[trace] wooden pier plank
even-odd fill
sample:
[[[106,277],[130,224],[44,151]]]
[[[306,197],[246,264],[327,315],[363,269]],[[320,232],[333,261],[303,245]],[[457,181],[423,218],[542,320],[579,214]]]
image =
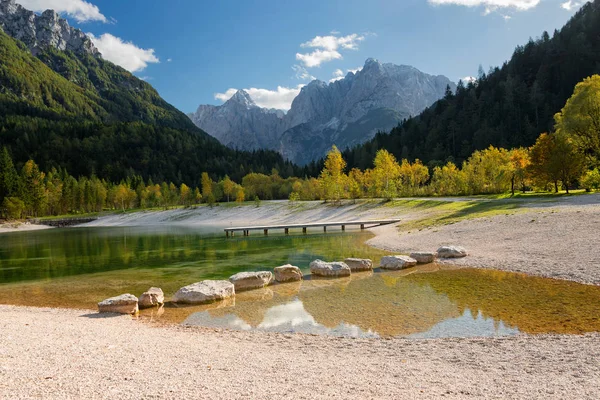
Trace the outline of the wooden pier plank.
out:
[[[269,230],[280,229],[284,230],[285,233],[289,233],[289,229],[302,228],[303,233],[306,233],[308,228],[322,228],[326,233],[327,227],[340,226],[344,232],[346,226],[360,226],[360,229],[365,229],[365,225],[372,225],[371,227],[393,224],[402,221],[399,219],[395,219],[391,220],[379,220],[357,221],[329,222],[320,222],[296,224],[279,225],[257,226],[235,227],[223,229],[228,237],[230,233],[232,237],[236,231],[242,231],[247,236],[252,229],[257,231],[262,230],[266,236]]]

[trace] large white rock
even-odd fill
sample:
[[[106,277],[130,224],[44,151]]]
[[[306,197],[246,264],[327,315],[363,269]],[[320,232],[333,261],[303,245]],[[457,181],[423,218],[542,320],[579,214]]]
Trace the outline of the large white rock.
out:
[[[346,258],[344,261],[350,268],[352,272],[367,271],[372,270],[373,268],[373,264],[372,260],[368,259],[352,258]]]
[[[138,298],[131,294],[122,294],[122,295],[106,299],[98,303],[98,308],[100,313],[111,313],[130,314],[134,314],[138,312]]]
[[[229,278],[229,280],[234,286],[236,291],[248,290],[262,288],[269,285],[273,279],[273,274],[269,271],[260,271],[258,272],[241,272],[234,275]]]
[[[316,260],[310,263],[310,268],[311,274],[318,276],[329,277],[343,277],[351,275],[351,269],[346,263],[342,262],[325,262],[321,260]]]
[[[465,257],[468,255],[467,251],[463,247],[457,246],[442,246],[437,250],[437,254],[439,258],[460,258]]]
[[[164,304],[164,294],[161,288],[151,287],[148,291],[144,292],[139,298],[138,304],[140,309],[154,307]]]
[[[410,257],[416,260],[418,264],[426,264],[434,262],[436,258],[437,254],[436,252],[414,252],[410,254]]]
[[[287,282],[299,281],[303,279],[303,275],[300,269],[296,266],[295,266],[289,264],[281,266],[274,268],[275,280],[280,283]]]
[[[195,304],[211,303],[212,302],[229,298],[235,295],[235,290],[234,286],[231,282],[224,280],[206,280],[183,287],[177,291],[174,297],[174,301],[178,303]]]
[[[392,256],[385,256],[381,258],[380,265],[380,269],[393,270],[399,270],[411,267],[417,265],[417,260],[407,256],[401,255],[396,255]]]

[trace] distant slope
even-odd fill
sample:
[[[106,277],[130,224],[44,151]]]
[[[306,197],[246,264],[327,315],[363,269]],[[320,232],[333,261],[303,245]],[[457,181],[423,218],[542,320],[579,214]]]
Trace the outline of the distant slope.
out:
[[[418,116],[407,121],[387,134],[379,134],[372,140],[344,153],[345,158],[350,161],[350,167],[370,168],[374,155],[378,149],[384,148],[401,158],[418,159],[436,164],[451,160],[461,162],[475,150],[482,149],[490,145],[506,147],[527,146],[532,145],[540,133],[552,130],[554,114],[561,110],[577,83],[587,77],[600,72],[600,0],[596,0],[583,6],[560,31],[555,31],[551,38],[546,32],[536,41],[531,40],[524,46],[517,47],[510,61],[486,75],[481,76],[477,82],[459,86],[455,95],[441,100]]]
[[[103,59],[83,37],[78,39],[85,47],[62,51],[53,46],[44,46],[38,31],[53,32],[73,31],[64,20],[53,18],[54,12],[46,12],[41,16],[34,17],[11,0],[0,0],[0,11],[4,11],[0,19],[2,26],[26,42],[16,40],[0,30],[0,146],[7,146],[18,165],[33,157],[44,170],[54,167],[65,168],[73,175],[95,175],[115,181],[135,175],[153,179],[198,184],[201,172],[208,171],[216,177],[228,174],[237,180],[250,171],[270,173],[272,168],[277,168],[283,176],[294,173],[294,167],[275,152],[264,151],[252,153],[234,151],[227,148],[198,128],[182,113],[162,99],[151,85],[137,78],[127,71]],[[53,38],[52,43],[62,43],[59,38]],[[7,10],[16,14],[10,19]]]

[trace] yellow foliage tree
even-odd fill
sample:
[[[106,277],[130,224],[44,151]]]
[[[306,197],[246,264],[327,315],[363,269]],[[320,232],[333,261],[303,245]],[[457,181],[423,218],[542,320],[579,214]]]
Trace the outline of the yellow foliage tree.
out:
[[[346,163],[337,147],[333,145],[326,158],[324,168],[320,175],[320,183],[323,188],[324,198],[327,201],[339,202],[343,198],[347,197],[346,185],[348,178],[344,171]]]
[[[379,197],[387,199],[391,199],[397,195],[397,182],[400,175],[400,167],[394,156],[385,149],[382,149],[378,151],[374,160],[374,168],[371,173],[372,185],[375,197]]]

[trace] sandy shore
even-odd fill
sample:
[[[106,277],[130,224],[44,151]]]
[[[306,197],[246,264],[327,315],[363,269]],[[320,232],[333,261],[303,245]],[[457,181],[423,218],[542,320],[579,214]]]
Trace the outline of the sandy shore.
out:
[[[177,327],[159,327],[122,317],[102,318],[88,311],[44,309],[0,306],[0,399],[41,398],[138,399],[161,398],[241,398],[264,399],[287,398],[449,398],[600,399],[600,333],[583,336],[523,335],[508,338],[411,340],[345,339],[318,336],[224,331]],[[458,244],[467,247],[472,256],[456,262],[476,267],[509,270],[600,285],[600,248],[596,241],[600,228],[600,195],[565,198],[558,201],[524,204],[525,210],[489,218],[470,220],[419,231],[403,232],[392,226],[376,228],[370,244],[393,251],[429,250],[444,244]],[[248,212],[247,207],[182,210],[109,217],[95,222],[96,226],[171,224],[208,225],[217,220],[223,225],[401,217],[404,221],[422,217],[422,212],[390,208],[371,202],[332,208],[309,202],[292,208],[287,203],[271,203]]]
[[[600,394],[600,338],[597,334],[585,336],[523,336],[499,339],[391,340],[366,340],[331,338],[317,336],[217,331],[193,328],[159,328],[133,321],[130,317],[98,318],[83,311],[23,308],[0,305],[0,399],[48,398],[58,399],[243,398],[259,399],[402,398],[517,398],[596,399]]]

